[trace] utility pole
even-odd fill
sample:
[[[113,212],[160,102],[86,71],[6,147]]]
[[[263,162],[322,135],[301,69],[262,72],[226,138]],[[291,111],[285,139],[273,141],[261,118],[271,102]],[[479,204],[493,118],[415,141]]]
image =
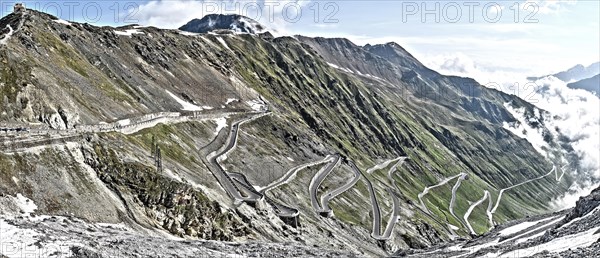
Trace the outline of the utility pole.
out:
[[[160,147],[157,145],[156,144],[155,153],[155,164],[157,172],[160,173],[162,172],[162,156]]]
[[[155,137],[156,136],[152,135],[151,144],[151,156],[154,157],[155,155],[156,143]]]

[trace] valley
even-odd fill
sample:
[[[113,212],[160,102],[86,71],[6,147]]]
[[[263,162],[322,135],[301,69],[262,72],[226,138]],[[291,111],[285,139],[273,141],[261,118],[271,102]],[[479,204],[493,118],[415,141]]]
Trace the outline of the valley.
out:
[[[526,115],[545,112],[517,97],[484,87],[471,79],[440,74],[429,69],[396,43],[360,46],[342,38],[275,37],[253,22],[237,31],[227,30],[229,24],[206,24],[196,19],[178,30],[133,25],[114,28],[64,21],[43,12],[28,10],[7,15],[0,20],[0,191],[0,243],[26,246],[0,251],[0,256],[21,257],[30,245],[38,257],[186,256],[209,255],[224,257],[231,255],[282,257],[355,257],[455,255],[472,258],[488,254],[511,255],[520,250],[533,255],[530,246],[572,236],[577,223],[562,225],[572,231],[552,231],[552,239],[540,235],[546,230],[576,218],[589,224],[598,212],[552,211],[548,203],[565,193],[578,177],[567,172],[580,166],[557,129],[546,127],[543,120],[535,125],[548,134],[543,152],[506,128],[518,122],[507,106],[523,109]],[[241,24],[247,17],[219,15],[219,22]],[[528,225],[498,234],[515,220],[528,221]],[[573,238],[596,236],[590,230]],[[579,246],[595,246],[587,241]]]

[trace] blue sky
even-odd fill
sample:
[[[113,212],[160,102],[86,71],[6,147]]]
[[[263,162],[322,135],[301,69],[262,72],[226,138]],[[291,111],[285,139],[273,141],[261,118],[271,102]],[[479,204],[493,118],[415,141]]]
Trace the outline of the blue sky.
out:
[[[600,1],[564,0],[542,1],[455,1],[282,1],[188,1],[184,0],[156,1],[47,1],[24,1],[27,7],[52,13],[64,19],[101,25],[120,25],[136,23],[164,28],[176,28],[193,18],[199,18],[208,13],[238,13],[252,17],[283,34],[299,34],[311,36],[345,37],[360,45],[395,41],[404,47],[427,65],[444,73],[470,76],[478,79],[481,83],[518,81],[529,75],[539,75],[564,70],[576,64],[587,65],[600,60]],[[3,15],[11,11],[13,1],[0,1]]]

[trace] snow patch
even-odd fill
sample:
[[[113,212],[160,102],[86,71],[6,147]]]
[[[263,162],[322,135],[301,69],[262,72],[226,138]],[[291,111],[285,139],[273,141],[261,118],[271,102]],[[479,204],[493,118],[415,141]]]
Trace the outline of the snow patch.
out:
[[[174,172],[169,169],[165,169],[164,171],[166,175],[173,179],[174,179],[179,182],[182,183],[183,183],[183,179],[179,176],[174,173]]]
[[[134,34],[145,34],[145,33],[140,31],[137,29],[128,29],[130,30],[120,31],[114,31],[114,33],[118,35],[127,36],[131,37]]]
[[[0,219],[0,245],[2,248],[2,254],[7,257],[11,258],[32,257],[70,257],[71,253],[68,245],[61,245],[59,242],[55,243],[49,243],[45,241],[40,241],[41,235],[39,232],[29,229],[20,228],[9,223],[5,219]]]
[[[600,227],[596,227],[589,230],[577,234],[569,235],[554,239],[549,242],[527,248],[515,250],[504,254],[499,257],[528,257],[544,251],[547,251],[551,253],[557,253],[571,249],[572,250],[576,249],[580,247],[585,247],[589,246],[595,242],[600,238],[600,235],[596,235],[594,234]]]
[[[38,208],[36,204],[30,199],[26,197],[19,193],[18,193],[15,199],[16,203],[24,214],[24,215],[28,216],[32,213]]]
[[[228,126],[226,118],[218,118],[213,120],[217,125],[216,129],[215,130],[215,135],[217,135],[222,129],[227,127]]]
[[[200,34],[191,32],[186,31],[178,30],[177,32],[182,35],[189,36],[196,36]]]
[[[453,230],[456,231],[460,230],[460,228],[452,224],[448,223],[447,222],[448,227]]]
[[[366,173],[368,174],[372,174],[375,171],[380,170],[387,167],[393,162],[397,161],[403,158],[404,157],[398,157],[398,158],[387,160],[381,163],[377,164],[374,166],[368,169],[367,169]]]
[[[7,42],[13,34],[14,32],[13,28],[9,25],[8,25],[5,27],[9,29],[9,32],[6,34],[5,34],[3,39],[0,39],[0,45],[6,45]]]
[[[227,44],[224,39],[220,37],[216,37],[219,42],[227,49],[231,51],[233,51]]]
[[[562,216],[558,216],[556,217],[551,217],[554,218],[558,218],[546,223],[545,223],[521,234],[512,238],[505,240],[500,243],[502,243],[514,240],[516,239],[521,240],[522,243],[528,239],[535,238],[534,236],[523,238],[522,237],[526,235],[539,229],[547,227],[556,223],[562,220],[563,218]],[[546,220],[541,220],[540,223],[544,221]],[[543,231],[542,234],[546,232],[544,231]],[[539,235],[537,234],[536,234],[534,235]]]
[[[344,68],[332,63],[326,63],[330,66],[336,69],[352,74],[353,74],[355,73],[351,70],[347,68]]]
[[[255,111],[262,111],[266,110],[266,105],[263,101],[259,100],[252,100],[245,102]]]
[[[252,186],[255,190],[259,192],[264,189],[263,187],[255,185],[252,185]]]
[[[203,108],[187,102],[180,98],[175,95],[169,91],[167,90],[165,90],[168,94],[182,106],[182,110],[187,111],[202,111],[203,109]]]
[[[238,101],[240,100],[236,98],[228,98],[226,101],[225,105],[227,105],[233,102]]]
[[[116,125],[123,126],[127,126],[131,124],[131,120],[129,119],[123,119],[125,120],[120,120],[116,122],[118,124]]]
[[[551,218],[546,218],[541,220],[535,221],[528,221],[517,224],[507,228],[500,231],[500,236],[507,236],[512,234],[517,233],[530,227],[539,223],[547,221],[552,219],[556,217],[549,217]]]
[[[57,19],[59,20],[52,20],[55,22],[61,24],[67,25],[71,25],[73,24],[68,21],[61,19]]]

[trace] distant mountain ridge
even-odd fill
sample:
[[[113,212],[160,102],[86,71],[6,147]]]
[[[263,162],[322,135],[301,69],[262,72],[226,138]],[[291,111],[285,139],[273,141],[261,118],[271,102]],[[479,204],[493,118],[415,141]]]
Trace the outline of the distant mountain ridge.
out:
[[[567,85],[569,88],[576,89],[581,89],[586,90],[593,93],[594,95],[599,96],[600,96],[600,74],[593,77],[581,80],[576,82],[570,83]]]
[[[528,77],[528,79],[533,81],[549,76],[554,76],[562,81],[567,82],[577,81],[593,77],[594,76],[600,74],[600,62],[596,62],[586,67],[580,64],[577,65],[565,71],[560,72],[555,74],[538,77]]]
[[[258,34],[266,32],[267,28],[256,21],[250,18],[240,15],[209,14],[200,19],[194,19],[179,28],[179,30],[196,33],[206,33],[217,30],[229,30],[240,33]]]

